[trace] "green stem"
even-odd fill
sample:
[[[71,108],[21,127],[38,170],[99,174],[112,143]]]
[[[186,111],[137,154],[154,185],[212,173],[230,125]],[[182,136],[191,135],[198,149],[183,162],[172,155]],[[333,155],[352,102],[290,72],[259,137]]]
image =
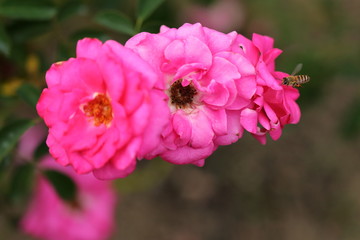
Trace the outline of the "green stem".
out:
[[[135,27],[134,31],[135,29],[135,33],[139,33],[141,30],[141,28],[143,23],[143,19],[140,17],[138,17],[136,21]]]

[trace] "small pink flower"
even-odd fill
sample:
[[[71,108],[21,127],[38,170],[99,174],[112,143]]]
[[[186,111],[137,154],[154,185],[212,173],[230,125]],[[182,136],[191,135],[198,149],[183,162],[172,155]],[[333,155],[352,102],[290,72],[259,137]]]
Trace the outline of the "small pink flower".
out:
[[[72,169],[61,167],[55,163],[51,156],[46,156],[41,163],[43,169],[56,169],[63,172],[73,179],[78,188],[78,195],[77,202],[73,204],[68,203],[60,199],[53,187],[44,177],[39,177],[36,182],[35,191],[27,210],[21,221],[21,227],[24,232],[35,237],[46,240],[104,240],[109,238],[114,226],[114,214],[116,203],[116,195],[109,182],[98,180],[91,175],[76,175]]]
[[[45,140],[47,132],[46,134],[46,128],[43,123],[34,126],[29,129],[24,133],[19,142],[17,150],[18,155],[22,160],[31,161],[33,158],[37,147]]]
[[[199,4],[195,2],[190,2],[186,5],[184,10],[178,15],[181,21],[185,20],[185,22],[199,22],[208,27],[219,31],[226,32],[234,29],[235,28],[239,28],[243,25],[245,18],[245,9],[241,1],[235,0],[217,0],[206,6]]]
[[[286,86],[281,84],[281,79],[289,74],[275,71],[275,59],[281,54],[281,50],[273,47],[274,43],[273,39],[269,37],[256,34],[253,34],[252,41],[240,35],[238,35],[232,46],[232,56],[228,58],[237,65],[243,77],[236,82],[238,89],[239,95],[243,96],[247,94],[251,95],[251,102],[243,109],[237,113],[233,113],[235,123],[240,122],[242,127],[254,135],[253,136],[263,144],[266,144],[266,133],[268,133],[273,140],[277,140],[281,135],[284,125],[289,124],[294,124],[299,121],[301,113],[296,101],[299,96],[298,90],[292,87]],[[247,86],[256,84],[256,91],[249,91]],[[238,55],[243,56],[240,62]],[[242,72],[241,69],[248,69]]]
[[[167,120],[168,109],[164,100],[166,96],[163,92],[154,88],[155,84],[159,84],[158,76],[151,67],[131,50],[114,41],[108,41],[103,44],[98,40],[86,38],[78,42],[77,49],[77,57],[66,61],[53,64],[46,74],[48,88],[44,89],[37,106],[38,113],[44,120],[49,129],[49,134],[47,140],[51,155],[62,165],[70,165],[79,173],[87,173],[92,171],[98,179],[112,179],[126,176],[134,170],[136,163],[136,158],[141,158],[156,147],[160,140],[160,133]]]
[[[229,130],[236,135],[241,135],[242,131],[241,126],[228,129],[228,122],[227,109],[240,109],[249,102],[239,98],[235,81],[241,77],[239,70],[236,65],[229,60],[227,54],[237,34],[235,33],[224,34],[202,26],[198,24],[185,24],[178,29],[162,26],[159,34],[141,33],[130,39],[125,46],[132,49],[153,66],[158,72],[164,76],[164,80],[158,84],[163,87],[165,81],[164,91],[168,96],[168,104],[171,114],[170,121],[162,135],[162,141],[158,148],[146,157],[151,158],[157,155],[170,162],[177,164],[186,164],[190,163],[200,166],[204,165],[204,159],[210,155],[218,146],[214,141],[221,136],[225,136],[218,144],[230,144],[234,140],[228,136]],[[251,91],[255,92],[256,86],[247,86]]]

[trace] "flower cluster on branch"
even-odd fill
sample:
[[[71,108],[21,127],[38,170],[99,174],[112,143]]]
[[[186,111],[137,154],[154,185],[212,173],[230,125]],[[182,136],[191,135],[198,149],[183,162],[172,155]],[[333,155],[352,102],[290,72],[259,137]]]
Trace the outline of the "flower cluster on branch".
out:
[[[226,34],[204,27],[198,23],[184,25],[177,29],[163,26],[158,34],[140,33],[128,40],[124,46],[112,40],[102,43],[96,39],[86,38],[78,42],[76,58],[53,64],[46,74],[47,87],[43,92],[37,106],[38,113],[44,120],[49,129],[47,141],[52,156],[62,165],[70,165],[79,173],[92,172],[98,179],[113,179],[128,176],[135,168],[138,159],[152,159],[158,156],[171,163],[203,166],[206,160],[219,146],[232,144],[242,137],[244,131],[251,133],[260,143],[265,144],[267,133],[274,141],[279,138],[285,125],[298,123],[300,116],[300,111],[296,101],[299,96],[298,90],[290,86],[283,85],[281,79],[289,75],[275,70],[275,60],[282,51],[274,47],[274,40],[270,37],[254,34],[251,40],[235,32]]]

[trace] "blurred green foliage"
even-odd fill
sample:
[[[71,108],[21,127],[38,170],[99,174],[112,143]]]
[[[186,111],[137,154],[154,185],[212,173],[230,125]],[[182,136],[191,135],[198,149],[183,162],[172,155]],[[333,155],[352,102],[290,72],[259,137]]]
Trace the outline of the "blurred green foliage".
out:
[[[340,128],[345,139],[352,140],[360,135],[360,98],[358,97],[349,107],[347,111],[345,113],[340,124]]]
[[[179,215],[183,213],[199,213],[201,220],[211,218],[211,213],[216,214],[217,226],[207,230],[203,236],[208,236],[216,230],[218,234],[206,239],[238,239],[238,235],[232,236],[229,230],[240,227],[244,236],[253,236],[245,239],[289,239],[286,230],[307,232],[308,239],[320,239],[312,236],[329,236],[327,232],[339,234],[331,239],[356,239],[360,236],[358,221],[359,217],[358,174],[359,167],[354,156],[360,133],[359,77],[360,73],[360,21],[358,17],[359,2],[351,0],[273,0],[269,1],[253,0],[233,0],[240,3],[239,14],[243,14],[243,22],[239,21],[233,29],[250,38],[253,32],[271,36],[275,39],[275,46],[284,51],[277,61],[277,70],[290,73],[298,63],[303,63],[301,74],[311,75],[311,82],[299,89],[301,93],[299,101],[303,119],[299,125],[287,128],[284,134],[285,141],[270,142],[263,151],[251,140],[246,140],[225,150],[219,149],[208,162],[204,171],[210,172],[218,181],[216,193],[200,204],[193,200],[187,204],[181,197],[182,181],[189,180],[189,189],[199,181],[184,174],[178,180],[181,184],[175,185],[170,181],[176,174],[172,166],[157,160],[151,164],[141,163],[139,170],[127,179],[115,181],[115,186],[125,194],[146,190],[165,182],[158,199],[152,201],[151,196],[143,196],[150,203],[148,209],[162,209],[170,198],[175,206],[169,212]],[[40,92],[45,85],[45,73],[52,63],[74,57],[77,40],[86,37],[95,37],[103,41],[113,39],[123,43],[133,34],[141,31],[158,32],[161,25],[176,27],[193,20],[187,10],[194,7],[210,8],[219,1],[213,0],[121,0],[0,0],[0,193],[5,194],[8,189],[14,196],[27,195],[32,184],[23,186],[19,184],[35,176],[33,165],[12,166],[11,171],[5,171],[11,166],[16,144],[23,132],[33,124],[33,120],[15,121],[13,119],[37,119],[35,105]],[[67,182],[57,173],[46,173],[63,199],[74,199],[73,182],[68,184],[69,188],[62,194],[58,182]],[[43,143],[35,153],[37,160],[48,150]],[[196,192],[209,187],[210,183],[192,190]],[[201,221],[188,221],[197,228]],[[153,231],[159,227],[147,222]],[[164,217],[163,224],[173,224]],[[168,195],[175,194],[180,199],[174,199]],[[130,222],[144,221],[147,217]],[[4,182],[13,182],[8,186],[4,186]],[[260,230],[254,236],[254,229]],[[127,239],[137,239],[129,235]]]
[[[36,123],[32,120],[23,119],[23,120],[12,121],[11,123],[3,127],[0,131],[0,162],[8,155],[18,142],[19,138],[23,135],[26,130],[35,124]]]

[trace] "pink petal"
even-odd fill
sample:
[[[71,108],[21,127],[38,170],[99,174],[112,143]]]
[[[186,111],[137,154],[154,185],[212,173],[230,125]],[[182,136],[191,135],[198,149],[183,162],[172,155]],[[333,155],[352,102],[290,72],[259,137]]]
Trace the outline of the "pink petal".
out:
[[[102,47],[102,43],[100,40],[96,39],[89,38],[85,38],[83,39],[78,41],[76,51],[76,56],[79,58],[87,58],[96,60],[97,57]]]
[[[45,77],[46,81],[48,87],[51,87],[59,85],[61,81],[61,70],[60,70],[62,66],[60,66],[64,63],[54,63],[56,64],[52,64],[50,68],[46,73]]]
[[[60,143],[50,132],[47,138],[46,143],[48,145],[50,154],[62,165],[65,166],[70,164],[68,157],[65,150],[61,147]]]
[[[269,88],[267,88],[263,95],[267,102],[275,105],[283,105],[284,99],[284,91],[280,90],[280,91]]]
[[[104,79],[104,83],[106,87],[107,93],[113,102],[118,102],[122,100],[121,98],[124,96],[125,92],[125,87],[126,79],[123,68],[121,67],[121,63],[117,62],[115,62],[114,57],[112,57],[108,55],[103,54],[99,57],[99,61],[104,63],[105,64],[100,64],[100,68],[102,73],[102,78]]]
[[[126,43],[125,47],[129,48],[136,52],[139,56],[145,60],[161,75],[161,71],[160,69],[164,60],[164,51],[166,47],[167,47],[171,40],[163,36],[154,34],[144,33],[140,33],[129,39]],[[158,80],[157,84],[160,84],[159,87],[163,85]]]
[[[265,133],[261,134],[252,134],[254,138],[258,141],[263,145],[267,144],[266,143],[266,137]]]
[[[256,82],[255,77],[251,76],[247,77],[242,77],[239,79],[235,81],[239,95],[246,99],[251,99],[255,93],[256,91]]]
[[[136,163],[134,160],[131,165],[128,166],[128,168],[122,169],[120,170],[116,168],[109,162],[104,166],[102,168],[93,170],[93,173],[96,178],[100,180],[113,180],[119,178],[123,178],[127,176],[133,172],[135,168],[136,164]]]
[[[268,67],[270,71],[274,71],[275,69],[275,60],[282,52],[282,50],[276,48],[272,48],[266,55],[265,54],[264,61]]]
[[[269,119],[263,111],[262,110],[259,114],[259,122],[266,130],[270,130],[270,123]]]
[[[188,116],[191,126],[192,134],[191,138],[190,145],[191,146],[195,148],[203,148],[201,147],[208,146],[212,142],[214,135],[214,131],[213,133],[211,122],[203,112],[199,111],[198,113],[192,114]]]
[[[212,52],[215,53],[223,51],[226,51],[230,46],[233,40],[233,38],[231,35],[225,34],[221,32],[211,29],[205,27],[203,29],[205,36],[206,40],[205,40],[209,47]]]
[[[273,123],[278,122],[278,117],[277,115],[270,106],[266,103],[264,103],[264,109],[267,116],[270,120]]]
[[[271,138],[276,141],[277,140],[281,137],[282,133],[282,129],[280,125],[280,123],[276,123],[278,124],[273,124],[272,127],[271,131],[269,133]]]
[[[122,178],[127,176],[134,171],[136,164],[136,155],[141,143],[141,139],[137,138],[132,141],[126,148],[118,151],[114,156],[111,161],[106,164],[102,167],[98,169],[93,169],[93,173],[96,178],[103,180],[109,180],[118,178]]]
[[[164,66],[164,71],[175,71],[175,69],[184,64],[193,63],[201,63],[206,68],[210,67],[212,60],[212,56],[211,52],[204,42],[202,42],[198,39],[191,36],[184,40],[175,40],[168,45],[165,50],[164,54],[166,59],[170,62],[168,66]]]
[[[242,77],[246,76],[255,75],[256,73],[255,67],[254,66],[247,57],[239,53],[233,52],[221,52],[216,54],[217,57],[221,57],[226,59],[232,63],[236,66],[238,71]]]
[[[203,77],[203,73],[207,70],[205,66],[201,63],[192,63],[190,64],[185,64],[178,68],[173,78],[173,81],[175,81],[179,79],[183,79],[182,84],[184,85],[182,86],[186,86],[193,80],[199,80]]]
[[[260,61],[258,64],[257,69],[260,77],[265,83],[265,85],[270,87],[275,90],[282,90],[282,88],[272,75],[270,74],[269,70],[266,65],[263,61]]]
[[[295,124],[296,124],[300,121],[301,113],[300,109],[298,105],[295,101],[289,100],[287,100],[285,105],[288,111],[289,113],[290,111],[290,118],[288,123]]]
[[[242,97],[238,96],[237,97],[231,105],[230,105],[225,109],[230,110],[240,110],[246,107],[249,107],[250,103],[251,105],[251,101],[250,99],[246,99]]]
[[[224,85],[219,83],[214,80],[208,85],[206,96],[205,94],[201,100],[210,105],[217,106],[223,106],[227,104],[229,99],[229,91]]]
[[[108,46],[114,54],[121,63],[125,70],[129,70],[125,72],[126,75],[129,71],[130,77],[132,74],[132,72],[136,72],[143,76],[147,80],[142,82],[143,85],[148,86],[153,86],[158,80],[158,75],[154,71],[147,61],[143,61],[141,57],[132,50],[112,40],[108,40],[104,45],[105,50]],[[135,80],[139,81],[138,79]]]
[[[157,148],[160,143],[160,138],[161,134],[164,130],[165,126],[169,123],[170,119],[170,114],[169,109],[167,104],[167,100],[162,92],[159,91],[157,92],[154,91],[151,95],[151,103],[152,109],[151,109],[149,118],[147,120],[147,127],[143,133],[143,141],[137,157],[141,159],[147,154]]]
[[[136,158],[137,152],[138,152],[142,142],[141,136],[137,138],[133,138],[132,141],[127,144],[126,148],[120,149],[112,159],[112,162],[114,166],[115,167],[119,170],[125,170],[131,168],[134,164],[135,163],[136,165]]]
[[[225,109],[214,110],[209,108],[203,108],[203,112],[211,122],[212,128],[215,134],[218,135],[222,135],[226,134],[228,130],[227,121],[227,113],[225,110]]]
[[[241,124],[245,129],[246,130],[252,133],[256,133],[257,131],[257,127],[258,113],[254,110],[250,109],[246,108],[248,109],[245,109],[241,112],[240,121]]]
[[[44,118],[44,120],[47,126],[51,126],[55,123],[57,122],[58,118],[57,114],[59,109],[61,105],[61,101],[54,101],[50,100],[52,97],[57,98],[54,96],[61,97],[61,92],[59,91],[50,91],[49,89],[45,88],[42,92],[36,106],[37,111],[40,117]]]
[[[177,111],[173,116],[172,123],[174,130],[178,136],[181,140],[181,145],[187,144],[190,141],[192,132],[191,125],[187,118],[182,111]]]
[[[239,34],[238,34],[235,41],[234,42],[233,46],[232,51],[235,52],[239,53],[246,57],[252,64],[254,67],[258,61],[259,57],[259,51],[250,40]]]
[[[181,39],[187,39],[191,37],[193,38],[197,38],[200,41],[205,43],[206,41],[204,30],[204,29],[200,23],[198,23],[192,24],[186,23],[176,30],[176,38]]]
[[[240,111],[228,111],[226,112],[227,116],[227,128],[228,126],[227,134],[222,136],[217,137],[215,141],[215,144],[220,145],[229,145],[235,142],[240,138],[242,137],[244,129],[242,127],[240,123]]]
[[[261,35],[259,34],[254,33],[252,37],[252,41],[254,45],[258,48],[260,52],[265,53],[273,48],[274,43],[274,39],[270,37]]]
[[[149,116],[151,116],[151,111],[150,106],[143,104],[142,104],[131,114],[133,115],[129,116],[129,120],[132,124],[131,126],[133,129],[133,131],[132,131],[134,135],[140,135],[145,131],[143,130],[147,127],[148,123]]]
[[[74,169],[77,173],[82,174],[89,173],[93,168],[93,167],[82,155],[77,152],[71,152],[71,154],[69,157],[71,160],[70,164]],[[69,152],[66,153],[69,154]]]
[[[47,78],[47,82],[50,89],[52,87],[61,89],[65,91],[72,91],[75,89],[81,89],[85,92],[91,94],[95,92],[104,92],[105,88],[102,76],[101,75],[98,66],[94,60],[86,59],[83,58],[79,59],[71,59],[63,63],[59,66],[54,69],[60,71],[61,76],[61,80],[59,84],[55,85],[49,84],[52,80]]]
[[[164,25],[161,25],[160,29],[160,33],[162,33],[167,32],[170,28]]]
[[[186,145],[175,150],[171,151],[167,151],[161,154],[161,157],[165,160],[171,163],[178,164],[189,164],[193,163],[195,164],[211,155],[215,149],[214,150],[214,146],[212,143],[207,146],[205,146],[201,148],[194,148]]]
[[[205,159],[200,159],[202,160],[198,160],[191,163],[191,164],[195,165],[199,167],[203,167],[205,163]]]
[[[285,97],[288,99],[289,98],[295,101],[296,100],[299,98],[300,94],[298,89],[291,87],[286,87],[284,90]]]
[[[213,63],[207,74],[207,77],[211,79],[216,79],[217,82],[224,83],[228,82],[232,80],[237,79],[241,77],[236,66],[225,58],[218,57],[214,57],[213,62]]]

